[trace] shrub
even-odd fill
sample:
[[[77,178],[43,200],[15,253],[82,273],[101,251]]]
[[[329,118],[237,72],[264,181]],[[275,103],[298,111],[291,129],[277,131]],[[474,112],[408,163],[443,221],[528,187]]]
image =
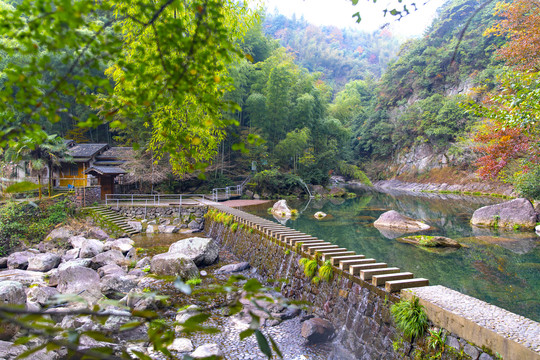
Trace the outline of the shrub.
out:
[[[369,179],[364,172],[357,167],[357,166],[346,163],[342,161],[337,164],[339,165],[338,166],[339,172],[343,175],[359,181],[364,185],[373,186],[373,185]]]
[[[310,260],[305,264],[304,269],[304,273],[306,277],[311,278],[315,275],[316,269],[317,271],[318,265],[317,260]]]
[[[238,228],[238,223],[233,223],[230,225],[230,229],[232,232],[236,232]]]
[[[299,176],[289,173],[282,173],[275,169],[270,170],[265,170],[254,175],[252,180],[257,183],[255,190],[259,193],[263,193],[287,195],[305,192],[305,189]]]
[[[419,245],[426,247],[436,247],[437,245],[437,244],[433,239],[432,237],[428,236],[421,236],[419,240]]]
[[[321,268],[320,266],[318,273],[320,278],[326,281],[326,282],[330,282],[332,280],[333,276],[333,269],[330,261],[328,259]]]
[[[540,164],[535,167],[528,172],[517,176],[515,186],[518,193],[522,196],[531,199],[540,199]]]
[[[312,281],[313,284],[317,285],[319,284],[321,279],[319,277],[315,276],[316,277],[313,277],[311,281]]]
[[[391,306],[391,312],[396,324],[397,328],[402,331],[405,337],[411,341],[422,336],[424,334],[428,324],[428,319],[423,306],[419,304],[419,300],[417,297],[413,297],[411,301],[403,300]]]
[[[187,279],[186,284],[187,284],[191,286],[195,286],[200,285],[202,280],[199,278],[192,278],[188,280]]]

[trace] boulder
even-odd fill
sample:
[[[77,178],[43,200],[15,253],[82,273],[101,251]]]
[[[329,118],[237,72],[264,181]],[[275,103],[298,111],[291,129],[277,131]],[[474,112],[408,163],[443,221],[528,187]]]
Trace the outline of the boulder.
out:
[[[382,227],[399,229],[407,231],[418,231],[427,230],[431,228],[430,226],[424,223],[405,216],[393,210],[390,210],[380,215],[380,216],[374,223],[375,227]]]
[[[88,268],[79,266],[75,266],[58,272],[58,291],[64,294],[73,294],[81,296],[91,304],[95,304],[102,296],[100,289],[100,280],[99,275],[95,270]]]
[[[192,230],[198,230],[202,229],[201,224],[196,221],[197,220],[193,220],[188,224],[188,228]]]
[[[460,248],[461,244],[455,240],[446,237],[440,236],[428,236],[421,235],[417,236],[411,236],[398,239],[398,241],[426,247],[447,247]]]
[[[151,261],[151,272],[158,275],[162,275],[179,276],[185,280],[192,278],[198,277],[199,273],[197,267],[190,257],[184,255],[179,253],[163,253],[153,257]]]
[[[110,250],[99,254],[93,257],[92,260],[91,266],[94,270],[104,266],[112,264],[119,265],[123,265],[126,261],[121,251],[116,250]]]
[[[291,210],[287,205],[286,200],[278,200],[273,206],[271,211],[273,215],[274,215],[281,218],[290,218],[291,216]]]
[[[25,270],[28,266],[28,262],[29,258],[35,256],[36,254],[32,252],[28,251],[23,251],[21,252],[16,252],[9,255],[7,261],[7,265],[8,269],[20,269]]]
[[[191,238],[184,239],[174,243],[168,248],[168,253],[179,253],[190,258],[198,266],[204,266],[213,264],[217,260],[219,253],[219,245],[213,238],[207,238],[193,237]]]
[[[222,267],[215,271],[216,274],[224,274],[238,272],[243,271],[249,268],[250,266],[248,262],[240,262],[242,263],[230,264],[226,265]]]
[[[77,236],[71,236],[68,240],[72,247],[74,248],[78,248],[80,249],[86,241],[87,240],[86,237],[79,235]]]
[[[92,263],[92,259],[84,258],[86,259],[76,259],[61,263],[58,267],[59,270],[64,270],[68,268],[76,266],[89,267]]]
[[[254,195],[254,192],[250,190],[246,190],[245,193],[246,196],[250,199],[252,199]]]
[[[40,305],[40,306],[44,306],[50,303],[59,292],[56,288],[44,286],[39,286],[35,287],[28,288],[27,295],[27,299]]]
[[[22,345],[15,345],[14,343],[0,340],[0,356],[5,359],[14,359],[21,354],[29,349],[26,346]]]
[[[334,332],[333,325],[329,321],[319,318],[313,318],[305,321],[302,325],[301,331],[301,335],[311,343],[318,343],[328,341],[332,336]]]
[[[343,197],[347,195],[347,194],[346,190],[340,187],[332,187],[330,190],[328,195],[332,197]]]
[[[168,346],[168,350],[171,351],[181,352],[180,353],[193,351],[194,348],[192,343],[190,339],[186,338],[175,338],[172,344]]]
[[[62,258],[58,255],[53,253],[41,253],[33,256],[28,259],[28,271],[40,271],[45,272],[50,270],[58,266]]]
[[[26,305],[26,295],[24,290],[24,286],[20,283],[15,281],[0,281],[0,304],[5,305]],[[2,326],[0,328],[0,340],[8,340],[12,339],[14,335],[18,332],[19,328],[12,323],[6,322],[2,322]],[[0,357],[4,354],[0,353]]]
[[[104,244],[100,241],[96,239],[86,239],[86,241],[83,241],[80,247],[80,250],[79,257],[84,258],[92,258],[101,253],[104,251]]]
[[[66,251],[66,252],[62,257],[62,261],[66,262],[72,260],[76,259],[79,257],[80,249],[76,248],[77,249],[73,249]]]
[[[136,263],[135,268],[143,269],[149,266],[150,266],[151,261],[150,257],[145,257],[141,259]]]
[[[143,226],[141,222],[137,221],[127,221],[127,224],[131,227],[136,231],[138,232],[142,232],[143,228]]]
[[[101,228],[93,227],[91,228],[90,228],[88,232],[88,236],[99,240],[107,240],[109,237],[107,233],[103,230]]]
[[[117,250],[125,254],[129,252],[132,248],[133,250],[134,241],[129,238],[121,238],[119,239],[106,241],[104,245],[104,251],[113,250]]]
[[[31,271],[27,271],[18,269],[12,269],[10,270],[4,270],[0,272],[0,279],[8,281],[16,281],[21,283],[26,286],[29,286],[34,284],[41,285],[45,285],[45,281],[44,279],[46,274],[42,272]]]
[[[327,214],[321,211],[319,211],[315,213],[314,216],[317,219],[322,219],[327,216]]]
[[[58,228],[51,231],[45,238],[46,241],[53,241],[51,240],[60,241],[66,241],[75,234],[75,231],[69,227],[65,226]]]
[[[8,258],[6,257],[1,257],[0,260],[0,269],[4,269],[7,268],[8,260]]]
[[[19,282],[13,281],[0,281],[0,303],[2,304],[17,305],[21,305],[26,304],[26,295],[23,284]]]
[[[524,198],[519,198],[513,200],[494,205],[481,207],[474,212],[471,221],[472,225],[479,226],[486,226],[504,228],[512,228],[516,227],[528,229],[534,229],[536,222],[536,213],[530,201]]]
[[[100,288],[102,293],[109,298],[118,300],[123,298],[129,291],[136,287],[136,283],[130,278],[126,276],[118,275],[107,275],[101,279],[101,284]]]
[[[134,288],[123,298],[118,302],[121,304],[138,311],[147,310],[151,309],[152,310],[159,308],[162,304],[160,300],[156,299],[154,295],[148,293],[144,293],[141,289]]]
[[[159,225],[159,232],[162,233],[166,233],[170,234],[173,233],[177,233],[179,230],[180,229],[176,226],[172,225]]]
[[[210,343],[197,347],[196,350],[191,353],[190,356],[196,359],[201,359],[213,357],[213,359],[219,359],[223,358],[223,354],[216,343]]]
[[[126,275],[126,271],[122,268],[119,266],[115,264],[111,264],[98,268],[97,271],[98,273],[102,278],[106,276],[113,275],[121,276]]]
[[[158,232],[158,227],[159,226],[150,224],[147,226],[146,233],[153,233]]]
[[[538,236],[540,236],[540,225],[538,225],[535,227],[535,231]]]

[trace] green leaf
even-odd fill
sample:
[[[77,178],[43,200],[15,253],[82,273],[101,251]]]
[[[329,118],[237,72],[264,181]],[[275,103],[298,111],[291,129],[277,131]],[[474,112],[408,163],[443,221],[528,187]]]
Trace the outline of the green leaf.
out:
[[[283,358],[283,356],[278,346],[278,345],[270,335],[268,335],[268,337],[271,343],[272,347],[272,348],[280,358]]]
[[[240,340],[243,340],[248,337],[252,335],[255,331],[255,329],[247,328],[249,329],[247,329],[243,331],[239,334],[240,338]]]
[[[259,348],[263,354],[267,356],[268,360],[272,357],[272,351],[265,336],[264,335],[260,330],[255,330],[255,333]]]
[[[250,293],[254,293],[258,291],[262,288],[263,288],[262,284],[256,279],[252,278],[253,279],[250,279],[244,284],[243,289],[248,292]]]

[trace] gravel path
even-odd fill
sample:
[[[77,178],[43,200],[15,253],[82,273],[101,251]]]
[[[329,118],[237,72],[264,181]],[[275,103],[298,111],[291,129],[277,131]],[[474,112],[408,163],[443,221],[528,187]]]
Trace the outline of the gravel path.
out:
[[[540,353],[540,323],[531,320],[480,300],[442,286],[430,286],[410,289],[417,297],[435,304],[440,307],[461,316],[512,340]]]

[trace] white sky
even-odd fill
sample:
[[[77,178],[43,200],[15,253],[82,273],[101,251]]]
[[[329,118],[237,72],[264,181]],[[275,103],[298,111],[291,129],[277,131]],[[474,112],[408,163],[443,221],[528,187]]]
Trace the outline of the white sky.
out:
[[[275,8],[283,15],[290,17],[295,13],[297,17],[303,16],[309,22],[318,25],[333,25],[342,28],[350,27],[370,32],[389,22],[391,26],[390,28],[394,34],[408,37],[422,34],[425,28],[430,25],[437,10],[446,0],[430,0],[425,4],[426,0],[417,0],[418,10],[398,21],[389,14],[384,18],[382,9],[399,9],[400,5],[397,0],[379,0],[375,5],[372,0],[360,0],[356,6],[352,5],[351,0],[263,0],[269,13],[273,13]],[[363,19],[358,25],[352,15],[359,11]],[[408,5],[409,10],[414,9]]]

